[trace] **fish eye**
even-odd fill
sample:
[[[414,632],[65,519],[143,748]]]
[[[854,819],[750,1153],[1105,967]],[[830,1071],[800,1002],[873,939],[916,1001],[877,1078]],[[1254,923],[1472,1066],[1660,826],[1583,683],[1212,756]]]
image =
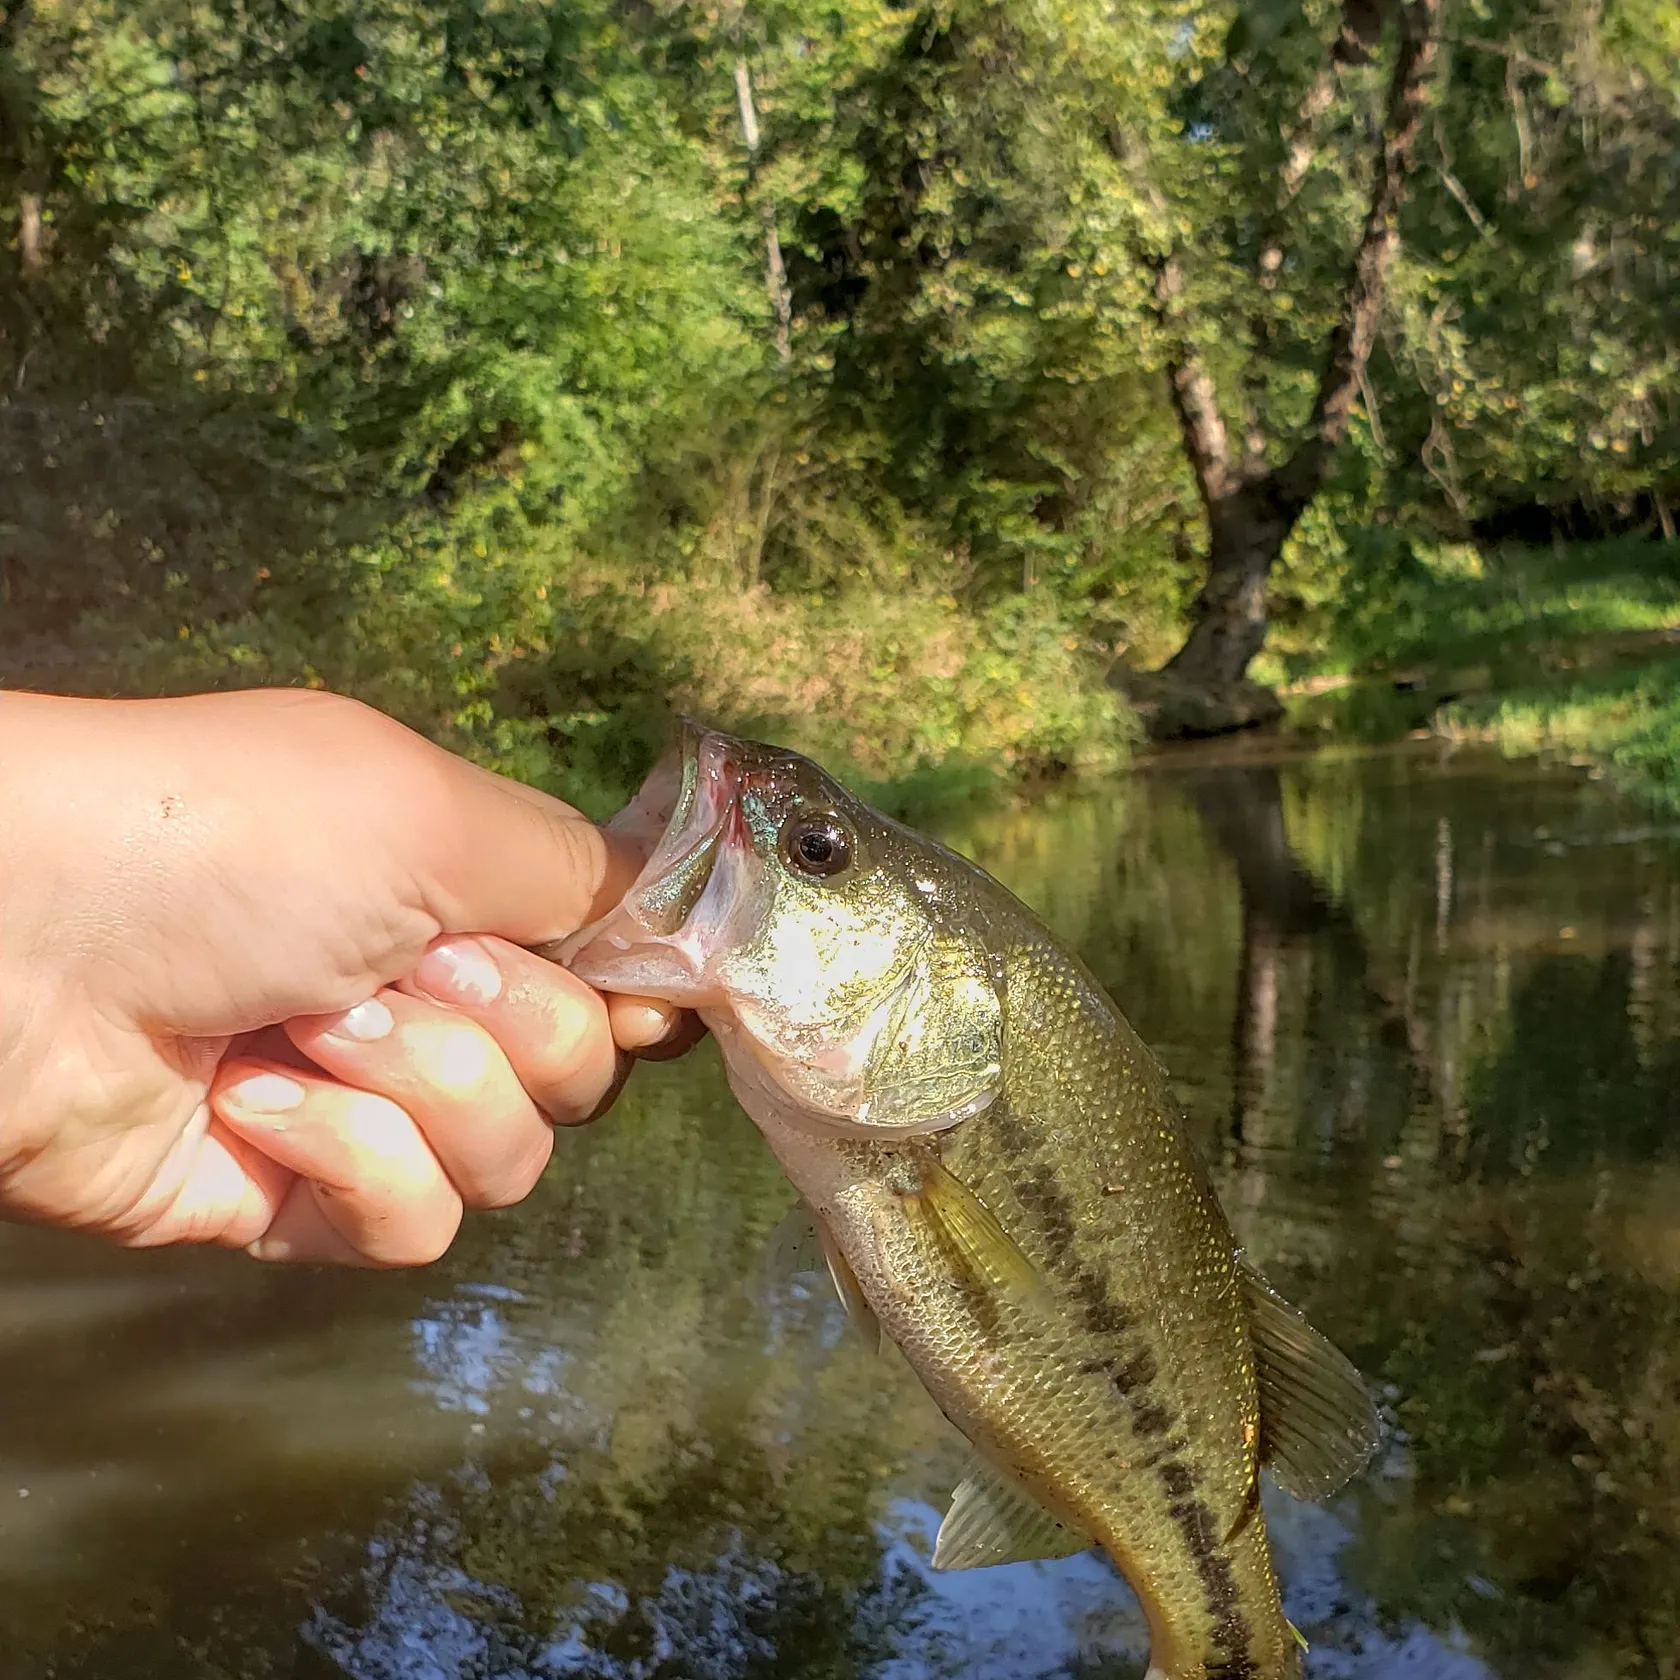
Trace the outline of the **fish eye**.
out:
[[[831,811],[795,811],[784,824],[781,836],[781,851],[789,866],[800,873],[817,879],[831,879],[845,871],[851,862],[854,848],[852,836],[843,822]]]

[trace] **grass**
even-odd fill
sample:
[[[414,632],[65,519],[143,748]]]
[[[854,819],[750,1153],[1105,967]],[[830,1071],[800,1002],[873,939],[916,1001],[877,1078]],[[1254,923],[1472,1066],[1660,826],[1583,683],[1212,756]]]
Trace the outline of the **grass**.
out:
[[[882,807],[916,822],[960,803],[1070,773],[1100,775],[1121,767],[1137,734],[1135,721],[1104,679],[1103,607],[1043,589],[985,607],[960,602],[929,561],[830,592],[773,591],[700,566],[671,576],[507,520],[492,508],[477,525],[403,527],[371,543],[316,553],[231,613],[189,591],[148,613],[128,597],[87,618],[75,641],[88,662],[77,684],[92,691],[152,693],[266,682],[324,684],[357,694],[483,762],[551,789],[598,816],[617,807],[658,752],[674,712],[806,750]],[[1622,785],[1665,804],[1680,804],[1680,543],[1631,539],[1483,553],[1467,545],[1426,544],[1325,508],[1280,569],[1273,632],[1252,674],[1284,692],[1293,731],[1320,740],[1382,740],[1425,729],[1518,754],[1554,754],[1599,764]],[[0,662],[0,677],[28,682],[35,673]]]
[[[1508,756],[1556,756],[1601,767],[1620,787],[1661,807],[1680,810],[1680,655],[1657,659],[1634,669],[1624,669],[1499,698],[1443,707],[1434,726],[1445,737],[1493,744]]]
[[[464,544],[417,562],[379,554],[387,569],[373,587],[345,587],[331,622],[278,598],[259,611],[123,641],[120,625],[109,629],[93,691],[142,694],[301,681],[354,694],[484,764],[550,790],[598,818],[619,807],[664,745],[676,715],[805,751],[887,811],[915,821],[974,799],[1066,775],[1101,775],[1123,767],[1138,733],[1081,621],[1048,590],[976,608],[929,584],[800,594],[701,578],[641,582],[615,567],[532,551],[491,557]]]
[[[1289,727],[1320,738],[1382,739],[1425,728],[1454,740],[1488,743],[1511,756],[1553,755],[1599,766],[1622,787],[1662,805],[1680,806],[1680,543],[1620,539],[1545,549],[1506,548],[1486,555],[1458,546],[1393,553],[1316,616],[1317,652],[1285,634],[1270,675],[1287,694]]]
[[[1467,544],[1421,542],[1384,527],[1316,533],[1316,550],[1307,558],[1292,550],[1278,578],[1273,632],[1254,675],[1277,685],[1334,675],[1358,678],[1423,673],[1477,675],[1497,683],[1547,670],[1564,669],[1593,645],[1680,627],[1680,542],[1652,542],[1635,537],[1543,548],[1508,546],[1485,552]]]

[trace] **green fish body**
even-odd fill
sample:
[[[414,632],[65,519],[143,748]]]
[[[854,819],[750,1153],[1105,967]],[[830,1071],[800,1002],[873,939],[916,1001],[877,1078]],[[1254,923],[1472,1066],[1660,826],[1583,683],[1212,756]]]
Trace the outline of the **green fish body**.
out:
[[[1243,1261],[1207,1174],[1185,1134],[1163,1070],[1092,976],[1019,901],[972,863],[868,809],[809,761],[775,748],[691,730],[619,821],[659,841],[625,903],[559,953],[580,976],[605,988],[662,996],[698,1008],[719,1041],[737,1098],[759,1126],[816,1225],[838,1289],[859,1326],[892,1342],[976,1455],[938,1535],[935,1567],[964,1568],[1103,1547],[1133,1586],[1150,1624],[1152,1675],[1164,1680],[1288,1680],[1301,1674],[1301,1642],[1282,1612],[1258,1491],[1262,1463],[1294,1494],[1323,1497],[1361,1468],[1377,1444],[1377,1420],[1357,1372]]]

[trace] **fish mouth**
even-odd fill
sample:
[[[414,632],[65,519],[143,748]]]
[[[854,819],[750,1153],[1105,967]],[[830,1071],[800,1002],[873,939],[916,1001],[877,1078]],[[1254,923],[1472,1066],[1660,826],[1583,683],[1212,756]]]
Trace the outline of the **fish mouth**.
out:
[[[617,907],[600,920],[541,950],[588,982],[609,990],[632,991],[695,1006],[706,1000],[707,974],[740,885],[720,879],[719,860],[746,843],[740,796],[748,776],[738,741],[680,718],[673,743],[651,771],[631,802],[606,825],[609,831],[653,847],[646,863]],[[706,916],[693,916],[710,891],[714,900]]]

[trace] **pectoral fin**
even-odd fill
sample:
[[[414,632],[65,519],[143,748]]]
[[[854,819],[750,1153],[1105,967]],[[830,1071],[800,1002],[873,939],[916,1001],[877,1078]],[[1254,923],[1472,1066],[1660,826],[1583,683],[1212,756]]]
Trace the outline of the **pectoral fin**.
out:
[[[932,1566],[941,1570],[959,1570],[1017,1561],[1065,1557],[1090,1548],[1092,1540],[1061,1523],[978,1459],[973,1470],[956,1490],[936,1540]]]
[[[767,1282],[773,1284],[792,1278],[823,1270],[825,1266],[815,1217],[802,1200],[792,1206],[774,1228],[766,1245],[763,1268]]]
[[[987,1295],[1003,1294],[1035,1300],[1048,1300],[1046,1286],[1033,1265],[980,1199],[935,1158],[922,1162],[919,1192],[904,1198],[914,1217],[919,1217],[971,1284]]]
[[[1280,1486],[1299,1499],[1319,1500],[1336,1492],[1369,1461],[1381,1438],[1378,1416],[1357,1369],[1244,1261],[1240,1265],[1258,1377],[1261,1416],[1259,1449],[1262,1462],[1269,1465]]]

